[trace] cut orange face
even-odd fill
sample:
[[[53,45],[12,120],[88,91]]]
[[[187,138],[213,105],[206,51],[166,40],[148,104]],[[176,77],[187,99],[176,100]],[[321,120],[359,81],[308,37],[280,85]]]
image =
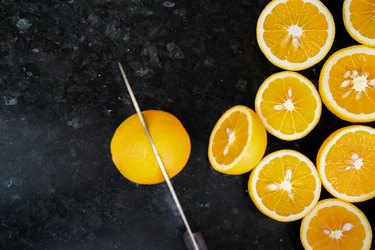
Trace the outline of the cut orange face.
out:
[[[332,113],[344,120],[351,122],[366,122],[375,121],[375,49],[362,45],[353,46],[339,50],[329,57],[322,68],[319,80],[319,90],[323,102]]]
[[[327,138],[319,149],[317,157],[317,167],[323,184],[327,191],[337,198],[351,202],[361,202],[375,197],[375,133],[375,129],[367,126],[357,125],[347,126],[336,131]]]
[[[262,123],[254,111],[247,107],[239,105],[226,111],[217,122],[212,131],[209,139],[208,156],[210,162],[213,168],[219,172],[227,174],[242,174],[251,170],[260,160],[263,156],[267,145],[267,140],[266,131]]]
[[[322,106],[319,94],[314,85],[306,78],[300,74],[288,71],[284,71],[272,75],[265,80],[258,90],[255,101],[255,109],[266,128],[269,133],[283,140],[294,140],[299,139],[307,135],[317,124],[320,118]]]
[[[361,250],[367,250],[371,248],[372,234],[372,230],[368,220],[361,210],[349,203],[336,199],[324,199],[326,200],[319,201],[315,208],[302,219],[300,234],[301,241],[305,249],[320,250],[352,250],[356,249]]]
[[[257,21],[256,34],[258,44],[261,50],[271,63],[281,68],[289,70],[302,70],[310,67],[321,61],[331,48],[335,34],[335,26],[333,18],[328,9],[318,0],[272,0],[264,9],[261,13]]]
[[[308,213],[315,205],[320,197],[321,187],[321,183],[316,169],[313,163],[304,155],[294,150],[280,150],[270,154],[263,158],[259,164],[252,171],[249,179],[248,188],[250,197],[259,210],[264,214],[273,219],[279,221],[294,221],[300,219]]]
[[[345,0],[343,6],[343,20],[346,28],[351,37],[360,43],[370,46],[375,46],[375,0]]]

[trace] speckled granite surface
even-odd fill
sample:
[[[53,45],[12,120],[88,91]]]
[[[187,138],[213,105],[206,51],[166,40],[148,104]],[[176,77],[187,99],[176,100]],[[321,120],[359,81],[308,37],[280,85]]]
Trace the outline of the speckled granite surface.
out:
[[[182,238],[184,228],[165,185],[143,186],[133,184],[122,177],[111,162],[108,144],[117,125],[134,111],[119,75],[116,61],[121,61],[127,69],[128,75],[142,109],[162,109],[176,115],[186,127],[192,139],[192,152],[188,166],[172,181],[192,227],[202,232],[209,248],[217,250],[254,249],[301,249],[299,238],[300,221],[289,223],[280,223],[263,216],[255,207],[247,195],[247,175],[227,176],[217,173],[210,167],[206,154],[209,134],[216,121],[225,110],[237,104],[253,107],[256,90],[267,76],[280,70],[269,63],[256,45],[255,28],[258,15],[268,1],[262,0],[223,1],[199,0],[166,1],[162,0],[26,1],[0,0],[0,249],[184,249]],[[322,141],[334,130],[348,124],[339,120],[324,109],[322,120],[314,131],[304,139],[292,143],[282,142],[269,136],[268,152],[283,148],[294,148],[304,153],[313,160]],[[324,1],[336,18],[337,35],[331,53],[339,48],[355,43],[345,32],[340,16],[340,4]],[[375,226],[374,201],[358,204]],[[302,72],[316,84],[322,63]]]

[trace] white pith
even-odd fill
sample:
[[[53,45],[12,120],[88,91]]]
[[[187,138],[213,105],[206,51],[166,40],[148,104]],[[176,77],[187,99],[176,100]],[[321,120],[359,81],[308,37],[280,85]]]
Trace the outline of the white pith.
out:
[[[294,195],[291,181],[292,175],[292,170],[290,169],[288,169],[285,174],[285,176],[282,182],[281,183],[277,183],[277,182],[269,184],[267,187],[270,191],[274,191],[282,189],[283,190],[287,192],[290,200],[292,200],[294,199]]]
[[[349,70],[345,72],[343,76],[343,80],[340,86],[342,88],[347,90],[342,97],[343,99],[347,98],[354,90],[356,100],[360,100],[362,94],[366,94],[366,89],[369,88],[374,88],[375,86],[375,78],[369,79],[368,78],[370,74],[368,71],[364,72],[360,75],[357,70],[353,69],[354,70]]]

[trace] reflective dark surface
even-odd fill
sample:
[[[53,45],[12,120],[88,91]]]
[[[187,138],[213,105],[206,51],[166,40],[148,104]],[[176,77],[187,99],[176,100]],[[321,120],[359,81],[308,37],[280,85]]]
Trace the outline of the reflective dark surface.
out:
[[[0,249],[184,249],[183,236],[184,228],[165,185],[143,186],[132,183],[123,178],[111,162],[109,144],[112,134],[121,121],[135,112],[120,77],[116,62],[121,61],[127,70],[128,77],[142,109],[161,109],[172,113],[180,119],[191,136],[192,152],[187,167],[172,180],[193,230],[201,230],[209,249],[302,249],[299,234],[300,221],[289,223],[276,222],[261,214],[252,203],[247,192],[248,175],[228,176],[217,173],[210,167],[206,154],[210,132],[220,115],[230,107],[240,104],[253,108],[257,88],[268,75],[282,70],[268,62],[257,46],[255,35],[256,19],[268,1],[260,0],[226,1],[196,0],[192,1],[124,0],[15,1],[1,0],[0,5],[0,238]],[[283,142],[269,135],[267,153],[284,148],[296,149],[314,161],[319,147],[326,137],[335,130],[350,124],[337,118],[324,108],[320,123],[306,138],[293,142]],[[356,44],[345,31],[341,17],[341,1],[323,1],[334,15],[337,29],[335,41],[329,55],[340,48]],[[375,226],[374,200],[357,204]],[[317,84],[322,62],[301,73]],[[323,190],[322,197],[331,197]]]

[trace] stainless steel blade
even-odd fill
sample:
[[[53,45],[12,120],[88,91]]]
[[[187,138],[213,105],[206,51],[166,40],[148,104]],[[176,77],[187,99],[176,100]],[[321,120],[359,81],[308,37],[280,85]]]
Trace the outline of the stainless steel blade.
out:
[[[134,107],[144,129],[151,146],[159,167],[165,180],[171,194],[185,226],[189,235],[195,250],[199,250],[198,244],[195,238],[188,222],[184,213],[181,205],[176,194],[173,186],[167,173],[164,165],[160,157],[154,142],[151,136],[148,128],[140,109],[131,87],[129,83],[124,70],[120,62],[118,64],[124,81]]]

